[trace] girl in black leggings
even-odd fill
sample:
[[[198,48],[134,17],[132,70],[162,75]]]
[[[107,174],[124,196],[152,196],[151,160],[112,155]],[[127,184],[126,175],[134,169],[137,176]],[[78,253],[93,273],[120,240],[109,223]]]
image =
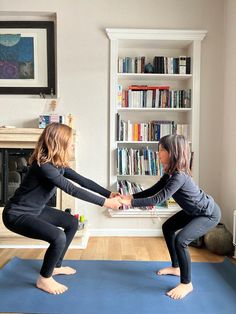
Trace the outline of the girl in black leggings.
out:
[[[211,196],[208,195],[197,186],[192,179],[189,168],[189,145],[183,136],[179,135],[168,135],[160,139],[159,146],[159,159],[163,166],[165,173],[155,185],[148,189],[132,195],[122,196],[121,202],[125,205],[135,207],[154,206],[161,203],[171,197],[178,203],[182,210],[171,217],[163,225],[163,232],[171,258],[172,266],[161,270],[156,273],[159,275],[166,275],[168,274],[180,276],[180,284],[176,287],[168,292],[167,295],[174,299],[178,299],[182,298],[192,291],[193,287],[191,281],[191,262],[188,247],[189,243],[208,232],[212,228],[217,225],[221,217],[220,209]],[[177,235],[175,233],[180,230]]]
[[[72,129],[65,125],[57,123],[52,123],[45,128],[39,139],[30,161],[31,165],[20,186],[4,208],[3,215],[3,222],[8,229],[14,232],[27,237],[46,241],[50,244],[45,254],[39,277],[36,284],[37,287],[49,293],[58,294],[65,292],[68,288],[54,280],[52,276],[60,274],[74,274],[75,270],[69,267],[62,267],[62,261],[67,250],[78,228],[78,220],[71,215],[60,210],[46,206],[47,203],[54,194],[57,187],[71,195],[85,201],[101,206],[109,208],[118,209],[120,205],[118,194],[105,189],[91,180],[87,179],[68,167],[68,163],[73,149],[72,140]],[[84,190],[71,183],[71,180],[84,188]],[[86,190],[90,190],[98,194],[92,193]],[[63,230],[59,229],[60,226]]]

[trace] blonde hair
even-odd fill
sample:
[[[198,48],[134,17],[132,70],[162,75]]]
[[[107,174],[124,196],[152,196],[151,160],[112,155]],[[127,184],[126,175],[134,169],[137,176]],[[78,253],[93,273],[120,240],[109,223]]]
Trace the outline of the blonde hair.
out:
[[[70,151],[68,147],[73,135],[72,130],[69,126],[63,124],[57,123],[50,123],[44,130],[40,136],[33,153],[30,159],[30,165],[35,161],[40,165],[45,163],[50,162],[55,166],[63,167],[67,167],[69,162],[70,156]]]
[[[169,153],[170,161],[169,159],[169,164],[166,170],[167,173],[172,174],[173,174],[174,171],[185,172],[191,175],[190,164],[190,150],[189,145],[187,141],[183,135],[179,135],[175,134],[173,135],[169,135],[165,136],[160,139],[159,144],[160,145]]]

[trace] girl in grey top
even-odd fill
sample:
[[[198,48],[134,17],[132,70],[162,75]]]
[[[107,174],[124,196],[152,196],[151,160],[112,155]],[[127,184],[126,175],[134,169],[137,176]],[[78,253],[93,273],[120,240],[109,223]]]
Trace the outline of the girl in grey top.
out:
[[[159,159],[163,166],[165,173],[157,183],[150,188],[141,192],[131,195],[122,196],[121,202],[125,205],[134,207],[155,206],[172,197],[178,204],[183,209],[168,219],[162,226],[163,232],[170,255],[172,263],[171,267],[162,269],[157,272],[158,275],[173,275],[180,276],[180,284],[176,287],[167,292],[167,295],[174,299],[180,299],[184,297],[194,289],[191,280],[191,261],[188,249],[189,243],[203,235],[219,223],[221,216],[220,209],[212,197],[208,195],[196,185],[191,176],[189,166],[189,162],[190,156],[188,144],[183,135],[168,135],[161,138],[159,144]],[[176,234],[179,229],[180,231]]]

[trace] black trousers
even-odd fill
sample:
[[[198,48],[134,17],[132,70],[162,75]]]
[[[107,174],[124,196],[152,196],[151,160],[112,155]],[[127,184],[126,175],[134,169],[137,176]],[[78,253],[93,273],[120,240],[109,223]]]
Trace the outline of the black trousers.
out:
[[[8,229],[16,233],[30,238],[43,240],[50,244],[45,254],[40,274],[46,278],[51,277],[55,267],[59,267],[62,265],[62,261],[67,250],[78,228],[78,220],[73,216],[60,210],[45,206],[40,215],[36,216],[28,214],[24,214],[20,216],[12,215],[3,210],[3,222]]]
[[[219,207],[216,203],[213,212],[210,216],[191,216],[186,213],[182,210],[171,217],[163,224],[162,228],[166,243],[168,248],[172,263],[172,267],[180,267],[180,274],[181,282],[186,284],[191,282],[191,261],[188,249],[188,244],[207,233],[210,229],[214,227],[219,223],[221,216],[221,212]],[[177,234],[175,232],[180,230]]]

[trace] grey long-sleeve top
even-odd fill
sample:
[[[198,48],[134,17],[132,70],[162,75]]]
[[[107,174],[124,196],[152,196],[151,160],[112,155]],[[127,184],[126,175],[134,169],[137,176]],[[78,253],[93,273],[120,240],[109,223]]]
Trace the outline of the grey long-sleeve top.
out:
[[[38,215],[42,210],[53,195],[54,195],[56,188],[59,188],[68,194],[85,201],[98,205],[103,206],[105,201],[105,197],[109,197],[111,192],[89,179],[82,176],[70,168],[55,167],[50,163],[45,163],[40,166],[34,161],[20,186],[16,191],[13,197],[8,202],[6,206],[7,212],[15,215],[19,215],[27,213]],[[69,179],[78,184],[83,188],[78,187],[68,180]],[[90,192],[85,189],[98,193],[99,195]]]
[[[184,211],[190,215],[211,215],[214,207],[214,201],[212,197],[208,195],[196,185],[191,176],[186,173],[181,173],[176,171],[172,175],[164,174],[158,182],[150,188],[139,193],[133,194],[133,199],[131,202],[132,207],[137,207],[154,206],[159,204],[163,202],[172,197]]]

